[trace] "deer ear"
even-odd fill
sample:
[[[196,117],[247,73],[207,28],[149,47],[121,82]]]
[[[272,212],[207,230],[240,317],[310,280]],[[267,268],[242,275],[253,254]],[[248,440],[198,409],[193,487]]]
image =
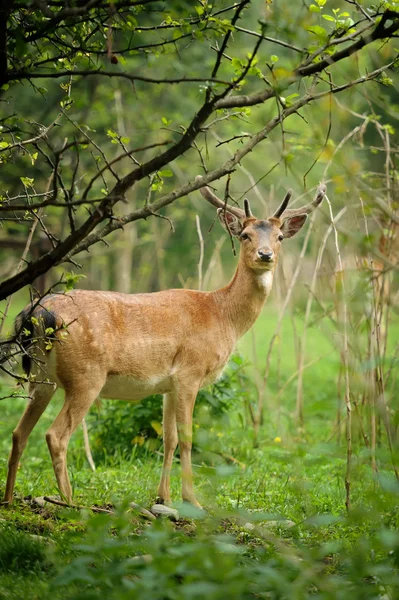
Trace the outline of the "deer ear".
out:
[[[284,220],[282,225],[280,228],[284,236],[284,238],[288,238],[292,237],[298,233],[308,218],[306,214],[302,214],[300,215],[292,216]]]
[[[238,237],[241,233],[243,229],[243,225],[240,219],[236,216],[229,212],[222,209],[218,209],[217,213],[219,220],[224,228],[228,231],[230,231],[232,235]]]

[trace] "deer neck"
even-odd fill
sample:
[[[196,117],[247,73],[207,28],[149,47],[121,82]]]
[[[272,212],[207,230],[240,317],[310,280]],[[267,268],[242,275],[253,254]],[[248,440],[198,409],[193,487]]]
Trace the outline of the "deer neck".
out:
[[[235,331],[238,339],[246,333],[252,326],[258,317],[271,290],[274,276],[274,269],[269,271],[254,271],[246,266],[242,256],[240,256],[239,264],[231,282],[228,285],[217,292],[222,310]]]

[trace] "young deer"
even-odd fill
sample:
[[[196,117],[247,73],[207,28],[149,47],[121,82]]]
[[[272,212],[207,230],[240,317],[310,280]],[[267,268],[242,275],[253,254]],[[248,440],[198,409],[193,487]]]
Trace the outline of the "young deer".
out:
[[[65,400],[62,409],[47,432],[46,437],[60,493],[71,503],[72,493],[67,471],[67,447],[72,434],[98,397],[127,400],[140,400],[151,394],[163,394],[163,421],[164,459],[158,494],[161,502],[170,503],[170,474],[174,452],[179,442],[182,471],[182,498],[199,507],[193,490],[191,461],[192,415],[198,390],[216,380],[220,375],[240,337],[254,324],[270,292],[282,239],[294,236],[304,224],[308,215],[319,205],[325,195],[325,186],[321,185],[313,202],[297,210],[287,210],[290,191],[272,217],[261,221],[252,216],[248,201],[244,201],[245,211],[223,203],[207,186],[200,189],[204,198],[218,208],[218,216],[222,223],[240,242],[239,263],[233,279],[227,286],[212,292],[176,289],[152,293],[127,295],[113,292],[75,290],[66,294],[55,294],[43,299],[35,310],[28,306],[17,318],[16,329],[35,329],[30,339],[23,341],[28,352],[22,357],[25,370],[35,376],[37,382],[30,383],[28,404],[13,434],[5,496],[5,501],[11,502],[19,460],[33,428],[49,403],[57,387],[65,389]],[[55,331],[52,349],[46,350],[40,338],[49,326]],[[52,385],[38,382],[48,378]]]

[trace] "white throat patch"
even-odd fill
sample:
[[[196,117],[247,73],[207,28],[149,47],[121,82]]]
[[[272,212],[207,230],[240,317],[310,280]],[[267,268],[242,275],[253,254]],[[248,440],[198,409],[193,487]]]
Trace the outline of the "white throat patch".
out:
[[[260,275],[258,279],[259,283],[259,286],[264,290],[267,295],[269,295],[272,288],[273,278],[273,272],[271,271],[266,271]]]

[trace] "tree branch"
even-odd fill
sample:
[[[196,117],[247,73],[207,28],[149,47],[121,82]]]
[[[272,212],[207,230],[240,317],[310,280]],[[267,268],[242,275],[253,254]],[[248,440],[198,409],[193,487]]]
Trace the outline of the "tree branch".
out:
[[[300,66],[295,69],[292,77],[287,78],[284,84],[284,90],[291,84],[301,79],[321,72],[328,67],[352,55],[371,43],[391,36],[399,29],[399,13],[387,9],[384,13],[378,25],[368,34],[363,36],[357,41],[338,52],[310,65]],[[267,89],[260,92],[243,96],[238,95],[226,97],[218,101],[215,105],[215,109],[253,106],[264,102],[277,94],[276,90],[272,89]],[[389,27],[385,28],[385,24],[389,20],[394,20]]]
[[[270,121],[262,130],[255,135],[238,151],[220,167],[195,180],[162,197],[155,202],[110,222],[98,232],[92,234],[75,247],[67,259],[87,249],[117,229],[122,229],[126,224],[143,218],[147,218],[151,213],[148,209],[153,212],[158,211],[178,199],[234,171],[236,165],[262,141],[268,136],[270,132],[289,116],[296,113],[302,107],[331,93],[335,94],[375,78],[394,63],[389,63],[383,67],[337,88],[316,94],[307,94],[290,107],[284,110]]]

